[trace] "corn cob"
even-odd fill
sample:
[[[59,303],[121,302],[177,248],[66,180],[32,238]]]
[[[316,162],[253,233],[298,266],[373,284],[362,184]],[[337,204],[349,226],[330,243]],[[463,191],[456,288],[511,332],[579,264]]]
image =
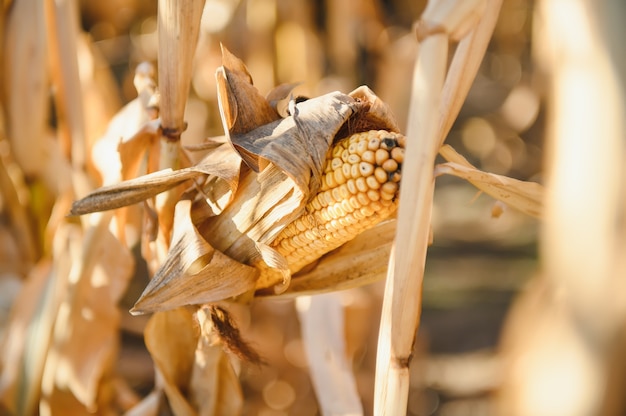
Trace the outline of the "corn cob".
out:
[[[401,168],[404,156],[405,137],[399,134],[381,130],[355,134],[340,141],[331,148],[327,157],[320,190],[307,205],[304,213],[286,227],[271,244],[288,261],[290,272],[294,273],[323,255],[352,239],[365,230],[390,217],[397,210]]]

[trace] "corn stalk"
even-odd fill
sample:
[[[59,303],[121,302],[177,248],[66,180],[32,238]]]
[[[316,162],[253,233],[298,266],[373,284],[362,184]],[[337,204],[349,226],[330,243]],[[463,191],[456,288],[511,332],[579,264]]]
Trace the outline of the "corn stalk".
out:
[[[379,335],[375,397],[375,414],[395,415],[406,413],[409,387],[409,365],[416,334],[419,327],[422,283],[428,243],[434,186],[434,173],[435,159],[453,119],[458,111],[484,53],[500,7],[501,1],[482,2],[433,1],[429,3],[417,26],[417,35],[420,42],[419,52],[415,66],[407,132],[406,162],[403,168],[403,178],[396,236],[388,269]],[[448,72],[445,95],[443,91],[447,68],[448,44],[450,40],[458,40],[464,36],[470,36],[469,40],[457,51],[459,58],[455,58],[454,71]],[[471,28],[477,35],[467,35]],[[479,26],[474,28],[479,20]]]

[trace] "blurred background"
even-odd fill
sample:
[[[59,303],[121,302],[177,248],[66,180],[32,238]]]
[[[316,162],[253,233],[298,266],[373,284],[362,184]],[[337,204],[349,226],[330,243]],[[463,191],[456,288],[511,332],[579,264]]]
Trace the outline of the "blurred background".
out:
[[[434,242],[427,256],[422,322],[414,352],[408,414],[424,416],[495,415],[491,393],[497,389],[501,376],[498,343],[510,305],[537,270],[538,221],[508,209],[499,216],[491,214],[503,208],[461,179],[439,177],[436,184],[433,229]],[[425,1],[407,0],[246,0],[207,0],[197,52],[187,113],[188,130],[183,134],[183,144],[199,144],[207,137],[223,134],[216,99],[215,70],[221,63],[220,42],[245,62],[261,94],[282,83],[301,82],[295,94],[313,97],[336,89],[346,93],[367,84],[392,110],[402,128],[406,126],[411,77],[417,46],[411,27],[425,6]],[[544,127],[543,80],[533,61],[532,33],[534,4],[532,0],[506,0],[503,5],[495,31],[473,87],[446,142],[482,170],[541,183]],[[93,69],[99,87],[84,106],[89,141],[104,135],[108,121],[118,109],[136,96],[133,80],[135,67],[143,61],[157,63],[156,2],[147,0],[115,0],[100,2],[79,1],[79,15],[87,46],[94,52]],[[319,415],[299,332],[297,315],[292,301],[260,300],[237,313],[241,330],[267,361],[267,366],[241,368],[246,416]],[[341,293],[347,315],[346,337],[366,415],[372,412],[376,346],[383,287],[381,283]],[[141,337],[146,318],[122,314],[122,344],[116,369],[138,396],[146,396],[154,385],[153,367]],[[8,255],[10,235],[2,253],[3,269],[11,271],[18,279],[2,278],[0,332],[24,271]],[[122,302],[122,310],[130,308],[145,286],[146,278],[140,267]]]

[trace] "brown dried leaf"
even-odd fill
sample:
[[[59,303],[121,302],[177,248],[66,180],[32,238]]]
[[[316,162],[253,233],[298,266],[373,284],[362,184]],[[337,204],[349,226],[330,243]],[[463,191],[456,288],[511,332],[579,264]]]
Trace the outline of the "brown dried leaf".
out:
[[[109,210],[134,204],[142,201],[154,196],[159,193],[172,188],[188,180],[196,177],[202,173],[192,168],[185,168],[187,169],[175,170],[167,169],[149,174],[114,185],[101,187],[80,200],[74,202],[70,211],[70,215],[82,215],[90,213]]]
[[[216,249],[245,264],[253,265],[261,260],[261,254],[258,249],[258,243],[269,244],[281,229],[299,215],[304,205],[302,196],[290,178],[274,165],[271,165],[258,175],[248,169],[242,176],[238,191],[232,202],[218,217],[210,218],[198,226],[199,231]]]
[[[462,178],[467,180],[479,189],[496,199],[531,216],[539,218],[542,216],[542,205],[544,188],[539,183],[521,181],[508,177],[480,171],[470,164],[464,157],[459,154],[449,145],[445,145],[440,149],[440,153],[449,163],[437,165],[436,170],[436,174],[448,174]]]
[[[244,63],[229,51],[225,46],[221,45],[223,66],[217,69],[216,75],[218,90],[218,99],[224,130],[231,134],[239,134],[248,132],[258,127],[279,119],[278,113],[258,91],[253,85],[251,77]]]
[[[167,396],[171,408],[175,415],[195,416],[196,412],[182,392],[187,391],[195,360],[195,351],[199,336],[192,312],[186,308],[180,308],[168,311],[155,313],[150,319],[145,329],[144,340],[147,348],[155,364],[157,372],[157,389],[162,389]]]
[[[196,315],[200,328],[200,337],[196,351],[196,357],[202,357],[196,360],[190,383],[190,397],[201,415],[233,415],[242,414],[243,396],[238,378],[228,357],[221,346],[216,340],[215,325],[214,313],[216,307],[209,308],[202,308],[197,311]]]
[[[149,122],[148,114],[141,100],[136,98],[121,109],[111,121],[105,134],[94,145],[92,149],[92,160],[102,177],[104,185],[110,185],[135,176],[144,153],[157,136],[159,126],[157,121]]]
[[[396,220],[391,220],[382,223],[362,233],[354,239],[322,257],[314,268],[301,271],[292,276],[291,283],[284,293],[278,295],[288,297],[320,293],[362,286],[385,278],[391,249],[396,229]],[[256,292],[258,296],[273,296],[277,295],[273,290],[268,289]]]
[[[55,389],[53,393],[47,395],[53,414],[63,410],[63,406],[57,407],[56,395],[63,395],[63,390],[68,390],[76,400],[88,409],[95,409],[98,403],[101,384],[110,372],[114,354],[117,348],[117,335],[119,328],[120,314],[117,305],[133,272],[134,262],[130,253],[109,231],[107,227],[109,221],[103,218],[98,226],[90,229],[83,239],[82,253],[74,253],[77,258],[73,258],[75,282],[70,282],[71,287],[60,309],[66,313],[60,313],[55,327],[55,335],[50,354],[57,359],[48,359],[44,375],[44,384],[47,376],[52,376]]]
[[[231,133],[230,139],[237,149],[243,149],[242,157],[255,170],[261,170],[270,162],[279,167],[291,177],[304,195],[316,192],[320,185],[319,180],[327,152],[339,130],[357,110],[356,102],[347,95],[336,92],[307,100],[296,105],[294,112],[291,116],[259,127],[251,131],[241,134]],[[247,158],[243,155],[254,155],[256,159]]]
[[[26,175],[42,175],[42,170],[47,164],[45,127],[49,103],[48,98],[49,78],[47,62],[46,27],[44,15],[44,3],[36,0],[28,1],[15,2],[7,9],[6,26],[0,26],[5,33],[3,57],[0,71],[4,76],[2,88],[4,95],[1,99],[5,105],[7,130],[7,136],[10,141],[14,157]]]
[[[190,211],[191,201],[183,200],[177,204],[173,240],[167,259],[150,282],[133,308],[131,313],[141,313],[168,310],[179,306],[213,302],[241,294],[253,288],[258,273],[257,269],[237,262],[211,246],[199,233],[191,221]]]
[[[176,186],[188,180],[197,178],[202,175],[212,175],[216,181],[222,181],[228,189],[216,196],[214,200],[210,198],[208,202],[221,209],[230,202],[238,186],[238,179],[241,160],[237,154],[225,143],[216,149],[200,163],[194,166],[177,170],[166,169],[148,174],[113,185],[101,187],[80,200],[76,201],[72,204],[71,215],[83,215],[89,213],[113,209],[138,203]]]
[[[14,301],[10,321],[1,345],[0,354],[0,402],[14,414],[32,414],[37,407],[43,365],[49,344],[49,332],[52,325],[53,317],[51,313],[56,312],[56,308],[51,308],[52,304],[45,301],[52,291],[49,286],[54,279],[51,261],[44,260],[33,268],[20,293]],[[31,325],[36,321],[40,324],[36,326]]]
[[[289,115],[288,112],[287,107],[290,100],[291,94],[294,89],[302,83],[290,83],[288,84],[282,84],[274,88],[266,95],[266,99],[269,103],[281,117],[286,117]]]

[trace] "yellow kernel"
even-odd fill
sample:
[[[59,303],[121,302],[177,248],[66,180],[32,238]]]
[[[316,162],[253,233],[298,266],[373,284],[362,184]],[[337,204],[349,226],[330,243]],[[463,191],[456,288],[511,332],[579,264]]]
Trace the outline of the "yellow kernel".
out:
[[[349,202],[351,206],[355,209],[356,209],[360,208],[362,204],[359,201],[357,197],[357,196],[354,195],[350,197]]]
[[[357,143],[355,142],[351,142],[348,148],[348,152],[351,154],[356,154],[357,152]]]
[[[377,167],[374,172],[374,176],[378,182],[382,184],[383,183],[387,182],[388,178],[388,174],[383,168],[379,167]]]
[[[368,176],[365,180],[368,188],[376,190],[380,188],[381,184],[378,181],[375,176],[371,175],[373,176]]]
[[[319,212],[323,220],[323,223],[327,223],[332,220],[332,219],[329,212],[328,212],[327,208],[326,208]]]
[[[361,192],[357,194],[356,197],[360,205],[363,206],[367,205],[371,202],[370,201],[366,194]]]
[[[298,219],[291,224],[294,224],[295,228],[300,232],[306,231],[308,229],[303,222]]]
[[[327,208],[328,213],[330,218],[333,219],[335,219],[339,217],[337,214],[336,210],[334,209],[334,205],[329,205]]]
[[[341,168],[343,176],[347,179],[349,179],[351,176],[351,165],[347,163],[344,163]]]
[[[337,186],[337,184],[335,181],[334,174],[330,173],[326,175],[325,175],[324,179],[329,189],[331,189]]]
[[[334,230],[336,230],[341,227],[340,226],[339,221],[336,219],[332,219],[330,223],[331,227]]]
[[[326,244],[323,239],[320,238],[313,241],[312,246],[312,248],[316,251],[325,248]],[[313,254],[312,254],[309,256],[307,256],[307,260],[310,256],[311,260],[313,260],[318,256]]]
[[[328,201],[326,197],[326,193],[329,191],[325,191],[320,193],[319,194],[318,192],[319,202],[322,208],[324,208],[328,206]]]
[[[310,230],[306,230],[304,233],[304,235],[309,242],[315,241],[317,238],[317,237],[314,232]]]
[[[395,193],[398,189],[398,184],[394,182],[388,182],[384,184],[383,184],[381,188],[381,192],[385,192],[391,194],[395,194]]]
[[[361,159],[358,154],[350,154],[348,157],[348,163],[353,164],[358,164],[361,160]]]
[[[353,178],[357,178],[361,176],[361,173],[359,168],[359,164],[352,164],[351,167],[351,177]],[[360,162],[363,163],[367,163],[365,162]]]
[[[350,194],[347,184],[342,184],[339,188],[340,197],[341,200],[349,198]]]
[[[322,215],[322,210],[318,210],[314,212],[313,215],[315,219],[318,224],[323,224],[325,221]]]
[[[389,159],[385,161],[381,166],[385,171],[389,172],[393,172],[397,170],[398,168],[398,163],[393,159]]]
[[[355,182],[357,187],[358,191],[363,192],[367,192],[369,188],[368,187],[365,178],[361,177],[359,178],[357,178]]]
[[[335,169],[333,173],[335,181],[337,185],[341,185],[345,183],[347,179],[346,178],[343,173],[342,169]]]
[[[343,162],[341,159],[341,158],[336,157],[334,158],[333,158],[330,164],[331,166],[331,170],[335,170],[340,169],[343,164]]]
[[[391,152],[391,156],[395,161],[399,163],[403,163],[404,159],[404,154],[405,152],[403,148],[399,147],[394,147]]]
[[[356,186],[356,182],[355,179],[349,179],[346,184],[347,186],[348,191],[352,194],[354,194],[358,193],[358,190]]]
[[[359,140],[357,144],[357,154],[362,155],[364,154],[367,149],[367,141],[365,140]]]
[[[371,189],[366,192],[367,197],[372,201],[378,201],[380,198],[380,193],[376,191]]]
[[[396,183],[400,181],[401,177],[401,175],[399,171],[396,171],[389,174],[389,179],[394,182]]]
[[[361,156],[361,159],[365,162],[373,164],[376,163],[375,153],[374,152],[370,150],[365,150]]]
[[[374,174],[374,167],[375,166],[370,163],[365,162],[361,162],[360,164],[359,162],[359,170],[361,171],[361,175],[366,176],[370,176]]]
[[[293,237],[292,242],[293,243],[295,248],[299,248],[303,246],[306,246],[308,242],[307,241],[303,234],[297,234],[297,235]]]
[[[338,202],[333,205],[333,207],[334,209],[337,214],[337,218],[341,218],[344,217],[346,213],[343,208],[342,202]]]
[[[289,252],[293,250],[294,248],[291,243],[290,239],[286,238],[280,242],[280,245],[284,250]]]
[[[406,137],[403,135],[398,135],[396,138],[399,146],[403,148],[406,148]]]
[[[378,149],[375,153],[376,165],[381,166],[385,161],[389,159],[389,152],[386,150],[382,149]]]
[[[349,201],[349,199],[345,199],[341,201],[341,206],[344,213],[349,213],[353,211],[354,211],[354,209],[351,205]]]
[[[333,199],[333,202],[337,202],[342,200],[342,199],[339,187],[336,187],[331,190],[331,194]]]
[[[380,195],[381,199],[385,201],[390,201],[394,199],[395,197],[395,193],[389,193],[381,190]]]
[[[364,205],[360,210],[360,211],[364,216],[365,217],[369,217],[374,215],[375,211],[368,205]]]
[[[372,202],[370,205],[371,208],[376,212],[382,213],[380,214],[383,215],[382,211],[384,208],[384,206],[378,201],[380,200],[372,200]],[[380,198],[380,195],[379,196]]]
[[[344,163],[347,162],[347,161],[349,154],[348,150],[346,149],[344,149],[341,154],[341,159]]]
[[[344,147],[338,144],[332,147],[332,157],[335,158],[341,158],[341,155],[344,149]]]
[[[318,194],[311,200],[310,205],[313,207],[314,211],[318,211],[322,209],[322,207],[320,201],[319,194]]]
[[[351,144],[358,142],[360,138],[360,134],[354,134],[349,138],[348,143]]]
[[[376,151],[380,146],[380,139],[376,137],[372,138],[368,141],[368,148],[369,150]]]

